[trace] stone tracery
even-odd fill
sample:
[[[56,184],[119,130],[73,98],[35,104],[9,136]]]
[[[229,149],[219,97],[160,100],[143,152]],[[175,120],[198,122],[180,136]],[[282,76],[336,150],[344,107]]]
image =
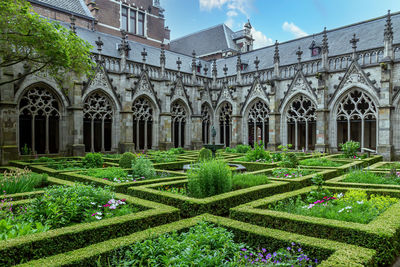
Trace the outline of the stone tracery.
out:
[[[222,104],[222,105],[219,112],[220,132],[220,140],[221,144],[223,144],[227,147],[229,146],[232,139],[231,140],[232,124],[232,105],[228,102],[226,102]]]
[[[134,133],[133,141],[137,149],[148,149],[152,147],[151,139],[152,133],[153,113],[153,109],[148,99],[144,97],[140,97],[136,99],[132,106],[134,127],[133,133]]]
[[[176,102],[172,104],[171,109],[172,132],[172,139],[175,147],[184,147],[185,143],[185,129],[187,117],[187,114],[185,109],[181,103],[177,102]]]
[[[269,113],[269,109],[266,103],[258,99],[251,107],[249,111],[248,117],[249,143],[250,144],[254,145],[254,142],[257,141],[258,133],[257,129],[259,129],[260,135],[260,139],[265,146],[268,141],[268,129]]]
[[[206,144],[210,143],[210,135],[211,117],[211,111],[208,104],[207,103],[203,103],[201,107],[201,111],[202,129],[202,140],[204,144]]]

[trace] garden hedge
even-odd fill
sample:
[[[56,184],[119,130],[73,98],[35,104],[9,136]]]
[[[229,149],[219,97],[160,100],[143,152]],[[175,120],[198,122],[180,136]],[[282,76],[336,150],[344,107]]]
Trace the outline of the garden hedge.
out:
[[[339,187],[353,187],[357,188],[374,189],[385,189],[400,190],[400,185],[382,184],[373,184],[363,183],[345,182],[344,179],[345,179],[347,174],[345,174],[326,181],[326,185],[328,186]],[[380,171],[370,171],[376,174],[387,174],[390,172]]]
[[[338,175],[342,174],[349,170],[354,168],[358,168],[362,167],[364,163],[360,160],[356,161],[340,160],[339,159],[337,160],[332,160],[336,162],[346,163],[342,165],[337,167],[321,166],[315,166],[299,165],[298,168],[305,169],[321,169],[332,170],[336,170]]]
[[[27,165],[28,167],[31,165],[44,165],[49,162],[41,162],[37,160],[39,159],[31,159],[27,160],[19,160],[9,161],[9,165],[21,168],[25,168]],[[84,158],[82,157],[59,157],[55,158],[51,158],[52,160],[59,161],[63,160],[80,161]]]
[[[268,205],[278,201],[307,194],[310,191],[317,187],[308,187],[299,190],[281,194],[251,202],[231,209],[230,216],[234,219],[265,227],[269,227],[277,229],[320,238],[329,239],[350,244],[361,246],[377,250],[377,261],[378,265],[391,264],[400,249],[400,201],[393,205],[375,219],[368,224],[364,224],[300,215],[276,211],[268,209]],[[395,190],[364,190],[369,194],[382,194],[400,197],[400,192]],[[342,192],[352,188],[349,188],[325,187],[333,191]]]
[[[122,193],[126,193],[128,188],[133,186],[137,186],[156,183],[172,181],[187,179],[184,173],[180,173],[172,171],[162,170],[156,170],[157,173],[169,173],[175,175],[171,177],[161,178],[157,178],[144,180],[133,182],[120,183],[114,182],[107,180],[103,180],[103,179],[85,175],[85,171],[73,172],[60,173],[59,176],[62,179],[68,180],[70,181],[89,182],[98,186],[109,186],[113,187],[116,192]],[[130,170],[129,168],[124,170]]]
[[[77,249],[100,242],[134,233],[152,227],[172,222],[179,219],[179,210],[175,208],[121,194],[115,195],[119,199],[125,198],[127,202],[139,207],[142,211],[126,215],[111,218],[89,223],[84,223],[52,230],[46,232],[33,234],[7,240],[0,241],[0,266],[7,266],[42,258]]]
[[[182,160],[178,161],[165,163],[155,163],[153,164],[154,168],[164,170],[183,170],[183,166],[194,162],[194,160]]]
[[[182,217],[192,217],[204,213],[211,213],[217,215],[227,215],[230,208],[244,203],[275,194],[285,192],[287,191],[289,183],[285,182],[272,181],[270,184],[255,186],[249,188],[237,190],[205,198],[199,199],[168,192],[158,190],[158,188],[165,186],[184,186],[187,184],[187,180],[179,180],[181,181],[167,182],[154,184],[128,188],[128,194],[137,197],[180,208]]]
[[[319,175],[321,175],[324,180],[327,180],[337,176],[338,171],[333,169],[332,170],[318,169],[314,169],[316,173],[311,174],[296,178],[277,178],[272,176],[272,171],[276,170],[281,168],[275,168],[273,169],[261,170],[252,172],[248,172],[248,174],[264,175],[268,175],[270,180],[275,181],[279,181],[288,182],[290,183],[288,191],[293,190],[312,185],[313,184],[311,180],[314,176]]]
[[[236,241],[243,242],[255,247],[263,247],[272,252],[280,248],[290,246],[292,242],[300,244],[304,251],[306,251],[309,257],[316,258],[321,260],[319,266],[323,267],[332,266],[374,266],[375,251],[370,249],[355,246],[327,240],[320,239],[252,225],[226,218],[206,214],[195,217],[152,228],[126,236],[113,239],[61,254],[25,263],[21,266],[89,266],[109,265],[108,258],[112,256],[114,251],[126,248],[136,243],[151,238],[155,238],[161,235],[174,232],[184,232],[201,221],[205,221],[227,229],[234,233]]]
[[[51,168],[44,164],[42,165],[30,165],[29,168],[33,171],[40,173],[46,173],[52,176],[56,177],[60,177],[60,174],[68,172],[74,172],[87,170],[88,169],[84,168],[69,170],[61,169],[59,170]],[[107,167],[118,167],[118,164],[112,163],[104,163],[104,166]]]
[[[341,160],[351,162],[361,162],[360,165],[362,167],[367,167],[372,165],[383,160],[383,156],[381,155],[371,155],[370,157],[363,159],[360,160],[356,159],[344,158],[340,157],[344,154],[331,154],[324,157],[331,160]]]
[[[246,170],[250,172],[255,171],[269,169],[276,167],[277,167],[277,164],[275,163],[267,163],[253,162],[239,161],[233,160],[229,160],[228,163],[235,164],[239,164],[244,166],[245,168],[246,166]]]
[[[390,168],[390,164],[397,163],[399,164],[400,162],[394,162],[380,161],[382,162],[378,162],[369,167],[370,170],[388,171],[391,171],[392,168]]]

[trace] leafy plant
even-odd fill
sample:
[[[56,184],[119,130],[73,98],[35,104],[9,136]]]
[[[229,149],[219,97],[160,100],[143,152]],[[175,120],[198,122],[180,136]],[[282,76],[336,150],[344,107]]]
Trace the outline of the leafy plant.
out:
[[[30,155],[32,153],[31,149],[26,145],[28,144],[24,144],[24,145],[21,149],[21,155]]]
[[[5,240],[25,235],[48,231],[50,228],[50,226],[46,225],[41,224],[43,223],[37,222],[35,223],[27,221],[19,221],[11,217],[3,219],[0,219],[0,240]]]
[[[198,161],[204,161],[212,159],[212,152],[211,150],[206,148],[202,148],[199,153],[198,159],[200,160]]]
[[[247,152],[245,156],[245,160],[251,162],[270,162],[271,160],[271,156],[269,151],[266,151],[265,152],[263,143],[261,142],[259,146],[256,142],[254,145],[254,149]]]
[[[188,192],[190,196],[198,198],[202,198],[211,196],[231,191],[232,185],[232,172],[227,163],[222,160],[212,160],[200,163],[199,163],[197,167],[193,168],[188,171]]]
[[[345,142],[347,143],[341,144],[340,143],[340,147],[343,152],[343,153],[346,158],[353,158],[357,157],[357,152],[360,148],[360,143],[358,142],[350,141]]]
[[[270,183],[268,176],[264,175],[244,174],[234,174],[232,178],[232,190],[235,190],[247,188],[254,186],[256,186]]]
[[[91,169],[85,172],[86,175],[94,177],[108,180],[121,179],[126,178],[128,174],[128,172],[118,167],[108,167],[110,168],[95,169]]]
[[[295,153],[284,153],[283,157],[282,155],[282,160],[283,161],[279,162],[279,166],[281,166],[287,168],[295,168],[298,164],[299,163],[297,157]]]
[[[297,169],[289,168],[277,168],[272,171],[272,176],[276,178],[295,178],[300,177],[314,173],[316,172],[314,170],[295,168]]]
[[[87,153],[83,159],[82,162],[84,167],[87,168],[99,168],[103,167],[103,159],[102,154],[98,153]]]
[[[0,177],[0,192],[4,192],[8,194],[12,194],[32,191],[33,189],[42,185],[46,183],[48,175],[46,174],[40,174],[34,173],[26,168],[22,170],[18,169],[12,170],[4,172]]]
[[[122,168],[131,168],[132,164],[132,161],[136,158],[135,154],[134,154],[130,152],[124,152],[122,156],[119,161],[119,166]]]
[[[184,149],[181,147],[177,147],[179,148],[172,148],[168,150],[168,152],[172,152],[171,153],[176,155],[181,154],[185,153],[184,152]]]
[[[356,170],[348,173],[343,180],[345,182],[357,183],[378,184],[389,184],[400,185],[400,172],[396,172],[386,175],[387,176],[380,174],[371,172],[363,170]]]
[[[152,154],[152,161],[156,163],[160,163],[173,162],[177,160],[177,154],[170,150],[166,151],[156,151],[153,153]]]
[[[300,161],[299,163],[300,165],[309,166],[317,166],[334,167],[338,167],[343,165],[344,163],[337,162],[323,158],[311,158],[309,159],[305,159]]]
[[[239,153],[246,153],[251,150],[251,146],[247,145],[242,145],[240,144],[236,146],[236,152]]]
[[[148,158],[144,157],[137,157],[139,158],[135,158],[132,162],[132,173],[134,177],[144,177],[148,179],[153,178],[156,174],[155,169],[152,163]]]
[[[310,204],[311,203],[324,198],[325,197],[331,196],[333,194],[327,189],[322,187],[324,186],[325,182],[322,176],[323,175],[317,174],[311,179],[311,180],[313,184],[317,186],[317,189],[310,191],[310,192],[307,196],[307,200]]]

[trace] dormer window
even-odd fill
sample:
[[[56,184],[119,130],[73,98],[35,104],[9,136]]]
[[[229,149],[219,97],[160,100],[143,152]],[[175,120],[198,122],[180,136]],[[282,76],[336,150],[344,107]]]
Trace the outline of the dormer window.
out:
[[[311,51],[311,57],[319,56],[321,52],[321,47],[316,45],[315,41],[313,40],[309,48]]]

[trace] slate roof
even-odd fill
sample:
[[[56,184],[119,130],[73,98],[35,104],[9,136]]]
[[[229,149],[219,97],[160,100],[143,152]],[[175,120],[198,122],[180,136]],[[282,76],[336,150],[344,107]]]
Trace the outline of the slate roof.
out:
[[[191,55],[194,49],[198,56],[204,56],[202,55],[212,54],[221,51],[232,50],[237,50],[237,45],[232,41],[232,36],[234,32],[228,27],[224,24],[221,24],[205,29],[195,33],[176,39],[172,40],[170,43],[170,50],[173,51],[188,55]]]
[[[71,14],[95,20],[85,3],[84,0],[29,0],[30,2],[45,6],[51,7],[58,10]]]

